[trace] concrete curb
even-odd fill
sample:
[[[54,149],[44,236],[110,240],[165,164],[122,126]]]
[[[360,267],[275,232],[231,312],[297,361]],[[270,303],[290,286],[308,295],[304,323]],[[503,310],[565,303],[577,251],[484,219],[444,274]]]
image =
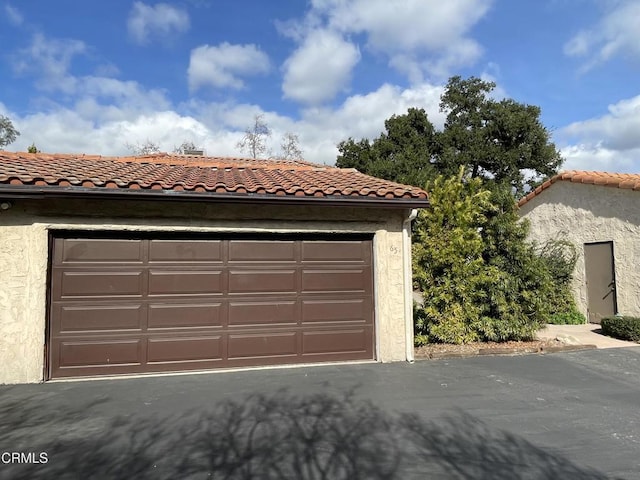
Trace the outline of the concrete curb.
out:
[[[541,353],[554,353],[559,352],[574,351],[592,349],[597,349],[598,347],[592,344],[587,344],[583,345],[573,345],[555,346],[543,348]]]
[[[464,358],[478,356],[508,356],[521,355],[558,353],[584,350],[597,349],[598,347],[592,344],[586,344],[584,345],[572,345],[552,346],[536,348],[481,348],[476,351],[463,353],[457,352],[436,352],[428,354],[415,354],[415,360],[433,360],[459,358]]]

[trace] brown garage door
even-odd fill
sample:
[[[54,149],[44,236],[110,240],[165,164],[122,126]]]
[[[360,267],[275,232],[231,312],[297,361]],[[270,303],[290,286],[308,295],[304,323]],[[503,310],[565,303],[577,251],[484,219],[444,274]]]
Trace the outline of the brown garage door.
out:
[[[164,237],[92,238],[87,234],[81,238],[60,234],[53,239],[48,357],[49,378],[76,376],[191,370],[241,366],[374,359],[374,338],[372,262],[371,239],[348,237],[338,239],[277,237],[243,238]]]

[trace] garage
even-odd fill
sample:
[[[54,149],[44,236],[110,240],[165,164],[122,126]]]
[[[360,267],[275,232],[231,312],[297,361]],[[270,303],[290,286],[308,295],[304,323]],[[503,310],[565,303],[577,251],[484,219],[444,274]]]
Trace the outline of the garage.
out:
[[[54,237],[51,272],[49,356],[50,378],[207,369],[225,367],[374,359],[374,330],[372,282],[372,245],[370,239],[346,237],[340,239],[263,236],[212,239],[205,236],[86,237],[73,233],[56,233]]]
[[[0,152],[0,384],[36,383],[53,380],[200,371],[221,371],[225,369],[361,361],[390,362],[413,360],[411,224],[419,209],[429,205],[427,193],[419,188],[372,177],[353,170],[295,160],[230,158],[162,153],[130,157],[106,157],[98,155]]]

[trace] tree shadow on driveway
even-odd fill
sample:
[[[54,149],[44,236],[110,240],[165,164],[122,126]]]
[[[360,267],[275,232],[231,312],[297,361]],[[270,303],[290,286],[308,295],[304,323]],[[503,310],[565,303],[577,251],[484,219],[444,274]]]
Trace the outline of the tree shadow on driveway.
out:
[[[493,428],[465,412],[456,410],[437,421],[426,421],[417,414],[388,414],[369,402],[356,399],[354,394],[336,396],[327,394],[295,395],[284,390],[272,395],[253,395],[242,401],[227,401],[205,411],[176,416],[144,416],[133,413],[112,418],[105,417],[101,408],[108,400],[98,400],[73,410],[63,408],[47,413],[41,408],[41,398],[9,402],[0,400],[0,451],[46,451],[49,461],[45,464],[0,464],[0,478],[123,479],[285,479],[374,479],[440,478],[461,479],[605,479],[609,477],[592,469],[580,467],[560,455],[536,446],[517,435]]]

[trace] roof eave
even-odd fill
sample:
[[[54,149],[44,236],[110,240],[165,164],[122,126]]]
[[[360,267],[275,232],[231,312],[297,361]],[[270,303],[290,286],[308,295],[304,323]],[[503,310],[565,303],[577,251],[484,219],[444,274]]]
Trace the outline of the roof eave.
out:
[[[133,199],[137,200],[148,199],[168,201],[203,202],[213,201],[223,203],[241,204],[280,205],[320,205],[330,207],[347,207],[408,208],[426,208],[430,205],[428,199],[412,198],[388,198],[353,196],[338,196],[328,195],[319,197],[246,193],[242,194],[234,193],[218,193],[163,190],[135,190],[76,187],[35,187],[31,185],[20,186],[8,185],[0,185],[0,197],[18,199],[80,198],[111,199]]]

